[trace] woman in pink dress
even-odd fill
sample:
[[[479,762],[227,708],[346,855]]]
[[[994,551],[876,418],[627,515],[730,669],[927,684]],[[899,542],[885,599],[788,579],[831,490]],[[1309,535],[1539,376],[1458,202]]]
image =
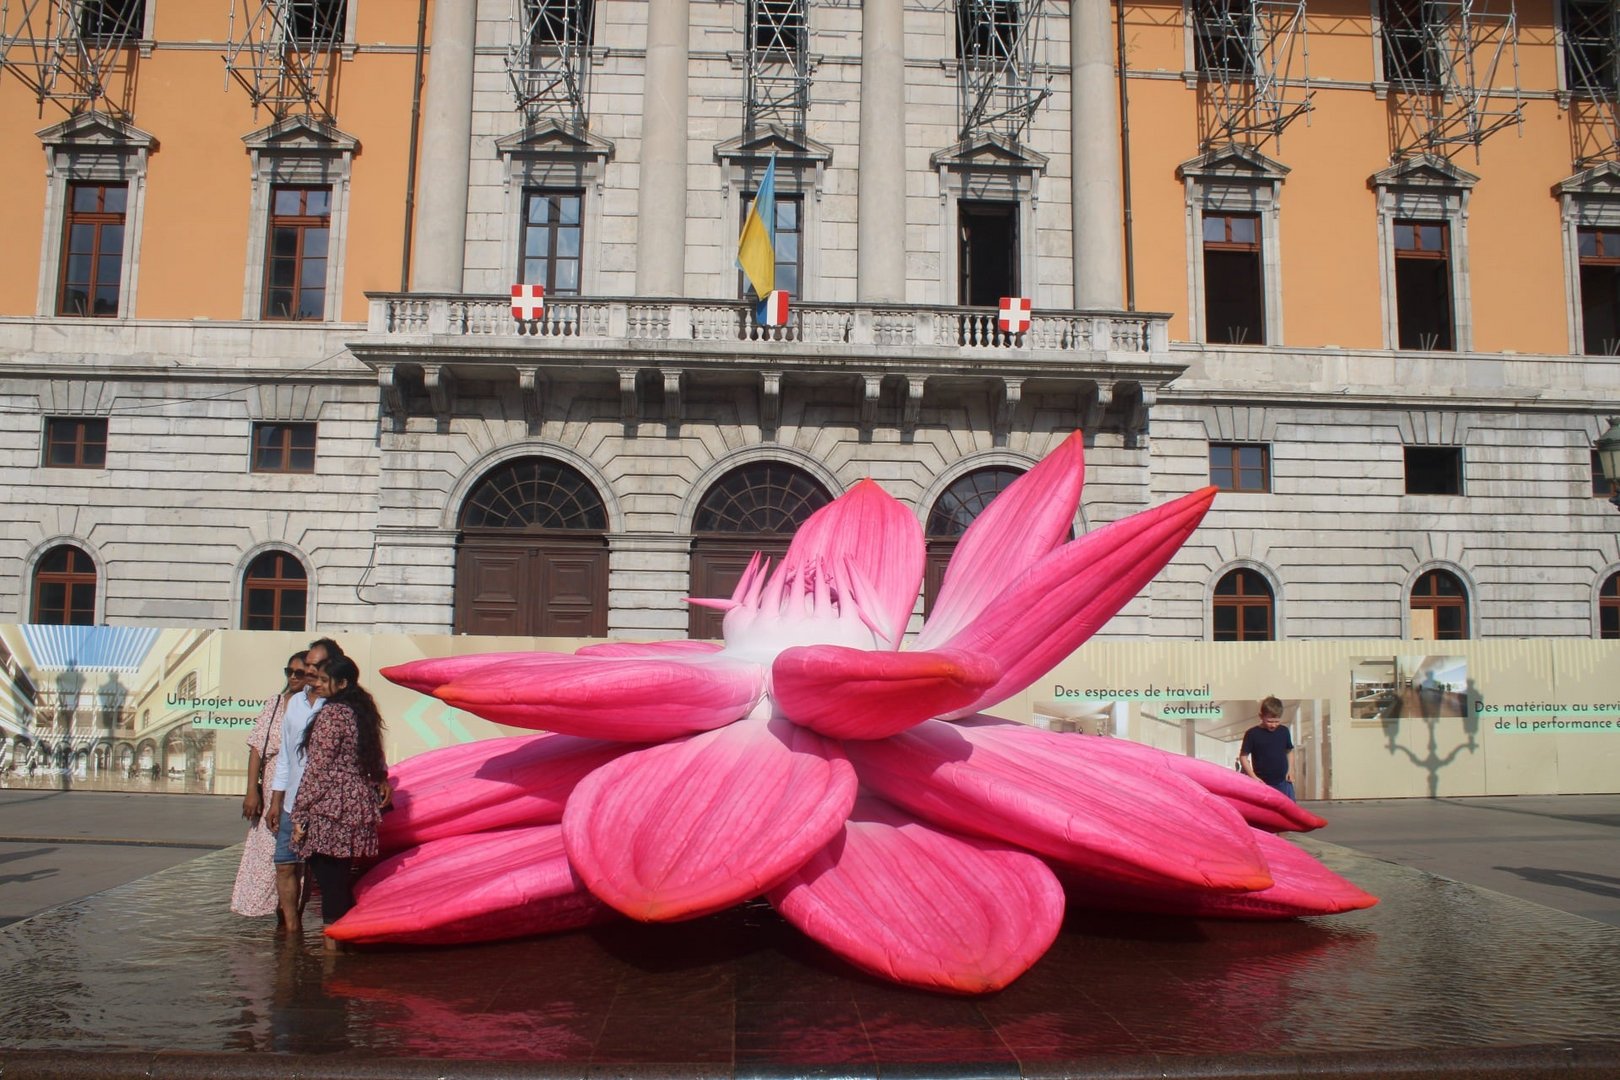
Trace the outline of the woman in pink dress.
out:
[[[278,911],[274,864],[274,835],[256,826],[270,795],[268,787],[281,741],[281,724],[288,698],[304,690],[306,673],[303,651],[289,657],[284,671],[287,681],[284,690],[268,699],[248,738],[250,753],[247,790],[243,797],[242,815],[250,824],[231,899],[231,911],[244,916],[262,916]]]
[[[301,748],[306,766],[291,813],[294,850],[304,858],[321,891],[323,924],[333,923],[353,906],[352,879],[355,861],[378,854],[378,829],[382,809],[388,801],[387,766],[381,743],[382,721],[373,697],[358,684],[358,667],[346,656],[336,656],[314,673],[317,691],[327,702],[307,727]],[[327,937],[325,946],[336,951],[339,943]]]

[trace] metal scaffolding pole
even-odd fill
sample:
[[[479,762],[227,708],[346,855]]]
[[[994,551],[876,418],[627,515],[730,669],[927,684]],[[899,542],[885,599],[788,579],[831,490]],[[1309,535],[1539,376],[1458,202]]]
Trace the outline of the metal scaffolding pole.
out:
[[[347,0],[231,0],[227,40],[224,57],[228,77],[246,90],[255,108],[264,107],[277,120],[300,113],[333,123],[333,93],[340,48],[344,42]]]
[[[1201,89],[1201,143],[1204,150],[1231,144],[1257,145],[1278,137],[1290,123],[1311,111],[1313,94],[1309,81],[1309,60],[1305,0],[1191,0],[1196,64]]]
[[[2,0],[0,10],[0,68],[10,71],[31,90],[42,110],[47,100],[58,104],[68,112],[100,111],[128,121],[131,103],[126,100],[130,87],[128,77],[135,61],[135,46],[144,31],[145,5],[141,0]]]
[[[1397,160],[1423,152],[1448,157],[1463,145],[1478,148],[1486,138],[1508,126],[1523,123],[1517,55],[1518,28],[1514,0],[1385,0],[1381,7],[1384,77],[1397,99],[1392,158]]]
[[[587,95],[595,0],[514,0],[511,43],[506,56],[506,67],[516,104],[531,125],[542,118],[559,119],[568,130],[583,131],[587,125]]]
[[[746,0],[745,134],[750,137],[761,128],[773,125],[801,135],[805,127],[811,81],[808,52],[809,0]]]
[[[958,77],[961,111],[960,138],[965,141],[977,135],[995,134],[1016,142],[1041,105],[1051,95],[1050,76],[1044,73],[1044,0],[956,0]]]
[[[1561,49],[1564,63],[1564,85],[1574,131],[1575,167],[1586,168],[1603,161],[1620,159],[1620,116],[1617,104],[1620,88],[1620,7],[1615,0],[1564,0]]]

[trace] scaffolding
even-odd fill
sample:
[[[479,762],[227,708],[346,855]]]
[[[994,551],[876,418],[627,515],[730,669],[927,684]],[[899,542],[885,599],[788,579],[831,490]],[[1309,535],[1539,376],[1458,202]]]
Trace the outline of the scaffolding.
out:
[[[956,0],[958,78],[961,112],[960,139],[965,142],[979,136],[998,135],[1016,144],[1042,103],[1051,95],[1050,78],[1037,53],[1046,47],[1043,0]]]
[[[334,94],[347,16],[347,0],[231,0],[226,48],[224,58],[228,77],[246,90],[255,109],[264,108],[278,121],[293,115],[308,115],[327,123],[334,123]]]
[[[531,126],[543,118],[559,119],[567,130],[583,132],[587,124],[586,103],[595,0],[513,0],[511,41],[506,56],[506,68],[516,103]]]
[[[1288,124],[1312,111],[1305,0],[1189,0],[1194,29],[1195,62],[1200,86],[1200,143],[1204,152],[1233,143],[1257,147],[1280,136]]]
[[[1580,169],[1620,158],[1620,118],[1617,114],[1617,91],[1620,87],[1620,10],[1614,0],[1565,0],[1563,5],[1562,50],[1564,62],[1565,91],[1568,96],[1573,133],[1575,168]]]
[[[1392,109],[1392,161],[1419,154],[1433,154],[1447,158],[1466,145],[1477,150],[1486,138],[1508,126],[1523,123],[1517,54],[1518,28],[1514,0],[1382,0],[1381,10],[1384,77],[1395,97]]]
[[[765,127],[775,127],[798,136],[804,135],[811,82],[808,53],[808,0],[745,0],[746,15],[745,38],[745,137],[749,138]]]
[[[137,43],[144,33],[145,0],[0,0],[0,68],[10,71],[32,91],[43,115],[45,102],[54,102],[71,114],[96,110],[128,122],[133,107],[130,98]]]

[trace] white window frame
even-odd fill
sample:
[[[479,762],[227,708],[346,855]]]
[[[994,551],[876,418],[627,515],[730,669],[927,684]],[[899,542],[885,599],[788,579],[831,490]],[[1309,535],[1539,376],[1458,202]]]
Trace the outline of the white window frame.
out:
[[[1275,346],[1283,343],[1281,246],[1280,241],[1280,189],[1289,168],[1248,148],[1232,146],[1198,157],[1177,167],[1185,187],[1189,330],[1192,341],[1207,341],[1206,287],[1203,252],[1204,214],[1256,214],[1260,221],[1265,342],[1256,344]]]
[[[601,259],[596,257],[602,250],[606,167],[614,152],[613,143],[587,133],[582,136],[572,133],[555,121],[545,121],[537,128],[496,139],[496,148],[503,165],[503,206],[500,268],[506,279],[497,287],[503,290],[520,279],[526,192],[537,189],[581,191],[581,235],[580,298],[600,293]]]
[[[825,171],[832,155],[829,148],[811,139],[790,139],[774,127],[752,141],[733,139],[714,148],[723,179],[722,267],[723,297],[736,298],[737,255],[743,211],[773,153],[777,155],[776,193],[800,197],[800,288],[803,294],[792,299],[826,299],[821,267],[821,200],[825,187]]]
[[[39,132],[46,156],[47,185],[36,309],[37,316],[52,318],[79,318],[57,315],[69,185],[73,183],[125,183],[127,191],[117,319],[130,319],[136,311],[140,242],[144,212],[148,155],[157,142],[151,135],[101,114],[84,114]],[[104,317],[83,316],[104,322]]]
[[[1560,203],[1569,351],[1572,355],[1586,355],[1580,280],[1579,232],[1583,228],[1620,229],[1620,163],[1605,162],[1562,181],[1557,187]]]
[[[1454,352],[1463,353],[1473,350],[1473,334],[1467,229],[1470,194],[1479,178],[1432,154],[1410,158],[1371,177],[1377,203],[1377,237],[1380,271],[1380,289],[1383,318],[1383,349],[1396,350],[1399,346],[1399,318],[1396,292],[1394,230],[1396,220],[1438,221],[1447,224]]]
[[[251,158],[252,179],[243,310],[243,320],[264,321],[263,304],[272,189],[280,185],[327,186],[331,193],[325,311],[322,320],[302,320],[317,325],[342,322],[346,240],[352,160],[360,145],[356,139],[309,117],[296,115],[243,137]]]

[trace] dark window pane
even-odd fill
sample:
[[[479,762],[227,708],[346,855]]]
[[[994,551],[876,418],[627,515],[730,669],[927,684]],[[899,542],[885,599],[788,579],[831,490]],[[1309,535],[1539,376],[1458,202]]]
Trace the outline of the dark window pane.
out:
[[[1270,612],[1269,607],[1256,604],[1243,607],[1243,640],[1269,640]]]
[[[1214,639],[1220,641],[1237,640],[1238,630],[1238,608],[1233,605],[1218,605],[1212,611],[1213,621]]]

